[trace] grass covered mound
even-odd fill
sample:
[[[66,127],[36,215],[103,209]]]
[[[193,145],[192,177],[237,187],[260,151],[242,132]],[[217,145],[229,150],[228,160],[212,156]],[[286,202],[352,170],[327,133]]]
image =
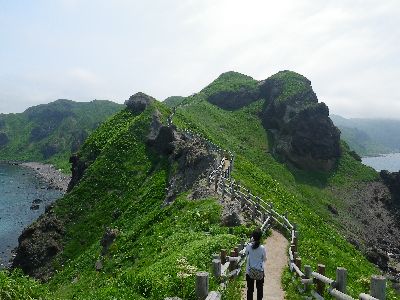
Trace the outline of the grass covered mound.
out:
[[[244,229],[240,227],[235,230],[235,235],[228,233],[228,228],[220,227],[220,206],[215,199],[187,201],[185,193],[168,206],[163,206],[167,181],[171,166],[166,158],[155,153],[144,144],[149,131],[153,113],[158,109],[164,122],[170,111],[161,103],[154,103],[143,112],[137,116],[126,109],[118,113],[99,127],[87,140],[79,154],[80,158],[88,161],[89,166],[79,184],[67,195],[58,201],[54,210],[58,218],[62,219],[66,226],[63,252],[50,262],[54,272],[46,287],[52,296],[48,299],[162,299],[168,296],[179,296],[185,299],[195,299],[195,278],[193,274],[196,270],[209,271],[213,252],[217,252],[222,248],[230,249],[238,243],[238,238]],[[100,255],[103,249],[100,243],[106,228],[111,228],[116,234],[116,238],[104,255]],[[102,266],[101,271],[96,271],[95,264],[100,259]],[[217,288],[216,283],[211,277],[211,288]]]
[[[373,169],[363,165],[352,156],[347,146],[342,143],[342,155],[336,167],[331,172],[317,172],[303,171],[289,167],[276,161],[270,152],[273,141],[269,133],[263,129],[259,116],[265,100],[257,101],[239,110],[229,111],[217,107],[209,103],[203,95],[197,95],[195,100],[189,104],[178,108],[173,122],[182,128],[189,128],[202,134],[217,144],[234,152],[236,158],[232,176],[243,185],[262,198],[271,201],[280,212],[288,211],[290,220],[298,224],[300,229],[300,245],[299,252],[302,258],[302,265],[309,264],[316,270],[317,264],[322,263],[326,264],[328,277],[335,278],[336,267],[340,266],[348,269],[348,293],[354,296],[361,292],[369,292],[369,276],[381,272],[373,265],[352,245],[346,241],[340,226],[328,210],[328,205],[339,206],[343,203],[341,199],[337,198],[330,192],[330,188],[334,187],[339,189],[351,186],[361,182],[375,181],[379,176]],[[287,273],[282,284],[287,292],[288,299],[300,299],[296,285]],[[388,299],[399,299],[390,289]],[[287,92],[288,97],[297,91]],[[297,76],[293,75],[295,83]]]
[[[52,163],[66,172],[69,172],[69,165],[68,160],[72,152],[77,151],[87,137],[93,132],[95,128],[111,115],[122,109],[122,105],[114,103],[110,101],[98,100],[80,103],[69,100],[58,100],[48,104],[44,104],[28,108],[24,113],[10,114],[0,114],[0,155],[2,160],[36,161]]]

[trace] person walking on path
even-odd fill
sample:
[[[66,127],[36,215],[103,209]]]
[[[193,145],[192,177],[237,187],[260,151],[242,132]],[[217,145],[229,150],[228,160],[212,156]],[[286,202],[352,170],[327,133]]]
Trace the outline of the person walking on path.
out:
[[[247,291],[247,300],[253,300],[254,282],[256,282],[257,294],[257,300],[263,300],[264,271],[264,263],[266,260],[266,251],[265,247],[261,243],[262,232],[260,229],[256,229],[252,235],[252,241],[246,246],[245,253],[247,257],[246,273]]]

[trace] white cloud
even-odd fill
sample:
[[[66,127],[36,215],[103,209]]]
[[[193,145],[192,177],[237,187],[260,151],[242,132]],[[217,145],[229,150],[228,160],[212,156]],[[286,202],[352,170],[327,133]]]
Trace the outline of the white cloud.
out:
[[[149,2],[121,0],[113,1],[88,1],[62,0],[58,2],[44,2],[21,11],[8,4],[7,17],[0,22],[8,31],[0,30],[0,36],[4,36],[4,42],[0,51],[0,63],[4,66],[0,71],[0,101],[9,101],[10,110],[19,103],[53,100],[57,98],[70,98],[84,100],[103,98],[121,101],[140,89],[162,100],[170,95],[188,95],[201,89],[222,72],[236,70],[261,80],[282,69],[291,69],[309,77],[320,100],[329,104],[331,112],[348,116],[400,116],[398,101],[400,97],[396,81],[400,74],[400,2],[393,0],[322,1],[312,0],[273,1],[257,0],[246,1],[228,0],[153,1]]]

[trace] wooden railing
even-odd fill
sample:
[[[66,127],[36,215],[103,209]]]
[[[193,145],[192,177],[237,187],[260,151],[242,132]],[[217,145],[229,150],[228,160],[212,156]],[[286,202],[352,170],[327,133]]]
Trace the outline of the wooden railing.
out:
[[[318,264],[317,272],[313,271],[310,265],[306,265],[302,268],[302,261],[298,249],[299,234],[296,224],[289,221],[287,213],[282,215],[275,210],[272,203],[264,200],[253,194],[246,188],[239,184],[230,176],[233,168],[234,156],[232,152],[224,150],[209,140],[204,138],[200,135],[186,129],[182,131],[189,138],[200,138],[206,143],[211,151],[218,152],[222,157],[219,163],[209,175],[208,180],[208,186],[223,197],[229,197],[231,201],[239,201],[242,211],[246,211],[250,213],[250,218],[261,225],[261,230],[266,231],[274,222],[285,232],[290,242],[290,246],[288,250],[288,262],[290,271],[294,273],[298,278],[303,287],[300,291],[301,293],[308,292],[317,300],[322,300],[325,293],[328,293],[336,299],[343,300],[353,300],[355,299],[346,293],[347,279],[347,270],[341,267],[337,267],[335,280],[325,276],[325,265]],[[246,244],[242,242],[230,252],[230,256],[227,255],[226,249],[221,249],[221,253],[213,255],[212,266],[212,271],[214,276],[221,284],[222,288],[226,287],[227,279],[238,276],[245,261],[245,256],[244,251]],[[357,299],[366,300],[386,300],[386,278],[383,276],[373,275],[371,277],[370,294],[360,293]],[[215,291],[208,292],[208,272],[198,272],[196,279],[196,297],[200,300],[217,300],[221,299],[221,294]],[[172,114],[168,121],[170,127],[172,124]],[[225,164],[228,159],[229,164]]]

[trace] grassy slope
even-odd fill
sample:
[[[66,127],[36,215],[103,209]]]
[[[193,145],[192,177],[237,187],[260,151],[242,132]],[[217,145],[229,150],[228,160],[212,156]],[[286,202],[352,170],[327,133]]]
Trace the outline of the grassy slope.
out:
[[[300,250],[304,264],[310,264],[315,270],[318,263],[324,263],[327,267],[327,274],[334,279],[336,266],[343,266],[349,270],[349,293],[355,296],[361,292],[369,292],[369,276],[380,272],[364,258],[361,253],[345,240],[338,231],[340,224],[335,224],[327,209],[327,204],[340,205],[340,199],[335,199],[325,187],[329,185],[338,186],[351,185],[359,181],[368,181],[377,178],[376,172],[354,160],[343,145],[344,155],[340,161],[337,170],[329,174],[311,173],[290,170],[285,166],[275,161],[268,152],[268,137],[258,117],[263,100],[254,103],[250,106],[234,112],[222,110],[204,101],[206,95],[199,93],[178,110],[173,121],[181,127],[187,127],[200,132],[224,148],[232,150],[236,155],[233,177],[238,180],[263,198],[272,201],[279,211],[288,211],[291,220],[299,224],[301,237]],[[289,295],[288,299],[297,299],[298,295],[287,273],[284,282]],[[390,296],[394,299],[392,290]]]
[[[70,167],[68,161],[76,143],[88,135],[101,123],[107,118],[118,111],[122,109],[122,105],[107,101],[94,100],[96,101],[79,103],[68,100],[58,100],[54,102],[29,108],[24,113],[0,115],[0,119],[4,121],[4,125],[0,130],[8,135],[10,142],[5,146],[0,148],[0,160],[9,160],[35,161],[52,163],[66,172],[69,172]],[[40,128],[45,129],[50,128],[43,138],[38,140],[31,140],[31,133],[34,128]],[[46,158],[40,150],[47,145],[53,145],[57,147],[57,152],[53,155]]]
[[[145,141],[154,107],[135,117],[125,109],[106,122],[90,136],[81,151],[81,156],[93,162],[86,172],[80,184],[69,194],[58,202],[56,209],[58,216],[68,220],[65,250],[53,264],[58,270],[55,276],[45,287],[51,295],[49,299],[141,299],[163,299],[168,296],[180,296],[186,299],[194,299],[194,276],[181,279],[176,275],[181,271],[189,273],[184,261],[179,264],[178,259],[186,258],[188,264],[200,270],[209,270],[212,253],[219,251],[220,247],[232,248],[238,241],[242,228],[236,228],[236,235],[228,234],[228,229],[220,226],[220,207],[214,199],[190,202],[183,194],[173,205],[162,207],[169,168],[166,158],[159,157],[145,146]],[[107,255],[101,272],[96,272],[94,266],[100,255],[100,242],[105,226],[118,229],[120,233]],[[165,117],[170,112],[161,104],[156,104]],[[121,213],[120,217],[114,219],[112,213],[118,209]],[[12,283],[7,282],[3,284],[13,291]],[[216,282],[211,278],[211,288],[216,288]],[[30,282],[26,282],[26,289]]]

